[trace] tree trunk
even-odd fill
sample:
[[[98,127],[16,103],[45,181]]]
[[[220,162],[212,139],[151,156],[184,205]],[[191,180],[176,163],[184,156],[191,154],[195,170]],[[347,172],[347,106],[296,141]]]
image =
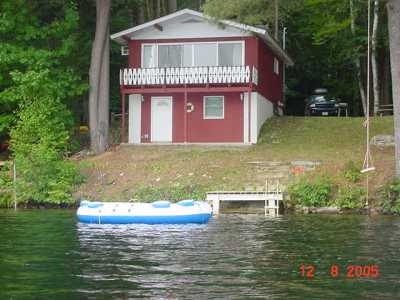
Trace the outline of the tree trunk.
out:
[[[395,154],[396,176],[400,178],[400,90],[399,86],[400,80],[400,0],[388,0],[387,4],[388,18],[388,26],[389,36],[390,52],[391,64],[392,84],[393,102],[394,112],[394,120],[395,142]]]
[[[177,11],[177,0],[168,0],[168,5],[169,13],[173,13],[173,12]]]
[[[152,20],[154,19],[153,12],[153,5],[152,0],[145,0],[145,4],[147,16],[147,20]]]
[[[381,72],[381,85],[380,92],[381,90],[380,100],[381,104],[386,105],[387,105],[392,103],[391,90],[391,84],[390,63],[390,53],[389,49],[384,48],[381,52],[381,61],[380,65],[382,65]]]
[[[162,0],[161,3],[161,15],[167,15],[169,13],[168,10],[168,5],[166,0]]]
[[[138,24],[143,24],[145,21],[145,6],[144,1],[141,1],[139,4],[138,10],[137,14],[138,12]]]
[[[109,24],[111,0],[96,0],[96,28],[95,37],[92,48],[90,69],[89,72],[89,82],[90,86],[89,99],[89,115],[90,139],[91,149],[97,154],[105,152],[108,146],[108,133],[109,89]]]
[[[161,15],[161,0],[156,0],[156,18],[159,18]]]
[[[366,98],[365,90],[363,84],[361,70],[361,61],[360,63],[361,58],[356,58],[355,57],[354,62],[356,70],[356,75],[357,77],[361,100],[364,116],[366,116],[367,109]],[[350,7],[351,27],[351,31],[354,37],[356,35],[355,28],[355,24],[354,5],[353,0],[350,0]]]
[[[274,37],[277,42],[279,38],[279,0],[274,0]]]
[[[380,102],[379,76],[377,57],[377,40],[379,21],[379,2],[380,1],[376,0],[374,2],[374,13],[373,28],[371,41],[372,43],[372,54],[371,58],[372,72],[373,85],[374,105],[374,115],[377,115],[379,110]]]

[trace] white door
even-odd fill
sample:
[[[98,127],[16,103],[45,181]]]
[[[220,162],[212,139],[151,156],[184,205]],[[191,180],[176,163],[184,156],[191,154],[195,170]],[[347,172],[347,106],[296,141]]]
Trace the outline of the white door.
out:
[[[172,142],[172,97],[152,97],[151,100],[151,142]]]
[[[139,94],[133,94],[129,96],[129,143],[132,144],[140,144],[141,142],[141,112],[142,96]]]

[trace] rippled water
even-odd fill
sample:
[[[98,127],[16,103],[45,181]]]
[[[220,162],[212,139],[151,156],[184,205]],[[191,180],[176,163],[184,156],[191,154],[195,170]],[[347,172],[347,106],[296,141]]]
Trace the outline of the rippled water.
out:
[[[400,299],[400,218],[393,217],[343,216],[286,216],[275,218],[260,216],[223,215],[212,219],[208,225],[92,225],[76,223],[74,211],[59,210],[9,211],[0,211],[0,299],[124,299],[137,298],[168,299],[241,299],[245,298],[280,299]],[[346,278],[345,269],[347,265],[366,265],[377,264],[380,272],[379,278]],[[299,271],[301,264],[314,265],[317,269],[312,279],[303,278]],[[332,278],[328,270],[333,263],[339,265],[343,271],[338,278]]]

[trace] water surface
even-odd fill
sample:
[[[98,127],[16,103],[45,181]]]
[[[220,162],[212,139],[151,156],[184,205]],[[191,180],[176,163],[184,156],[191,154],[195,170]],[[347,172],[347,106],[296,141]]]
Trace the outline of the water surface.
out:
[[[74,211],[64,210],[0,210],[0,299],[129,299],[133,298],[172,299],[400,299],[400,218],[381,216],[376,217],[360,216],[320,216],[316,215],[272,217],[249,215],[223,215],[212,219],[207,225],[113,225],[81,224],[76,222]],[[346,278],[346,267],[350,265],[366,265],[377,264],[381,275],[377,278]],[[301,277],[300,264],[313,265],[317,268],[312,279]],[[336,278],[331,277],[330,268],[334,263],[340,267],[340,275]]]

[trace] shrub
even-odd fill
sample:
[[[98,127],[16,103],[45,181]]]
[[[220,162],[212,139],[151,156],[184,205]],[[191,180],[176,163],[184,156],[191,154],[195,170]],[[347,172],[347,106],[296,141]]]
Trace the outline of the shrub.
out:
[[[349,181],[354,183],[358,182],[361,178],[360,168],[358,167],[357,166],[355,162],[350,160],[350,161],[347,162],[344,167],[344,177]]]
[[[311,207],[319,207],[327,205],[331,196],[332,188],[332,184],[330,179],[326,177],[317,177],[313,179],[307,179],[303,176],[300,180],[294,183],[288,187],[288,190],[292,205],[297,205]]]
[[[383,198],[381,206],[382,206],[383,212],[388,213],[400,214],[400,180],[396,179],[387,184],[384,188],[382,198]]]
[[[8,163],[0,169],[0,207],[10,207],[14,201],[13,196],[13,184],[12,179],[10,175],[10,164]]]
[[[364,206],[365,195],[366,193],[365,189],[358,187],[353,187],[347,186],[339,189],[337,196],[334,202],[335,205],[341,208],[346,208],[350,209],[359,208],[363,208]]]
[[[73,186],[79,182],[81,178],[78,174],[76,167],[72,162],[65,160],[70,142],[70,128],[72,128],[72,118],[65,106],[56,98],[44,97],[39,99],[35,98],[31,101],[25,103],[21,108],[19,115],[19,120],[15,128],[11,132],[11,149],[16,163],[17,175],[17,189],[18,201],[24,203],[29,202],[37,204],[45,203],[56,204],[68,204],[73,202],[72,195]]]

